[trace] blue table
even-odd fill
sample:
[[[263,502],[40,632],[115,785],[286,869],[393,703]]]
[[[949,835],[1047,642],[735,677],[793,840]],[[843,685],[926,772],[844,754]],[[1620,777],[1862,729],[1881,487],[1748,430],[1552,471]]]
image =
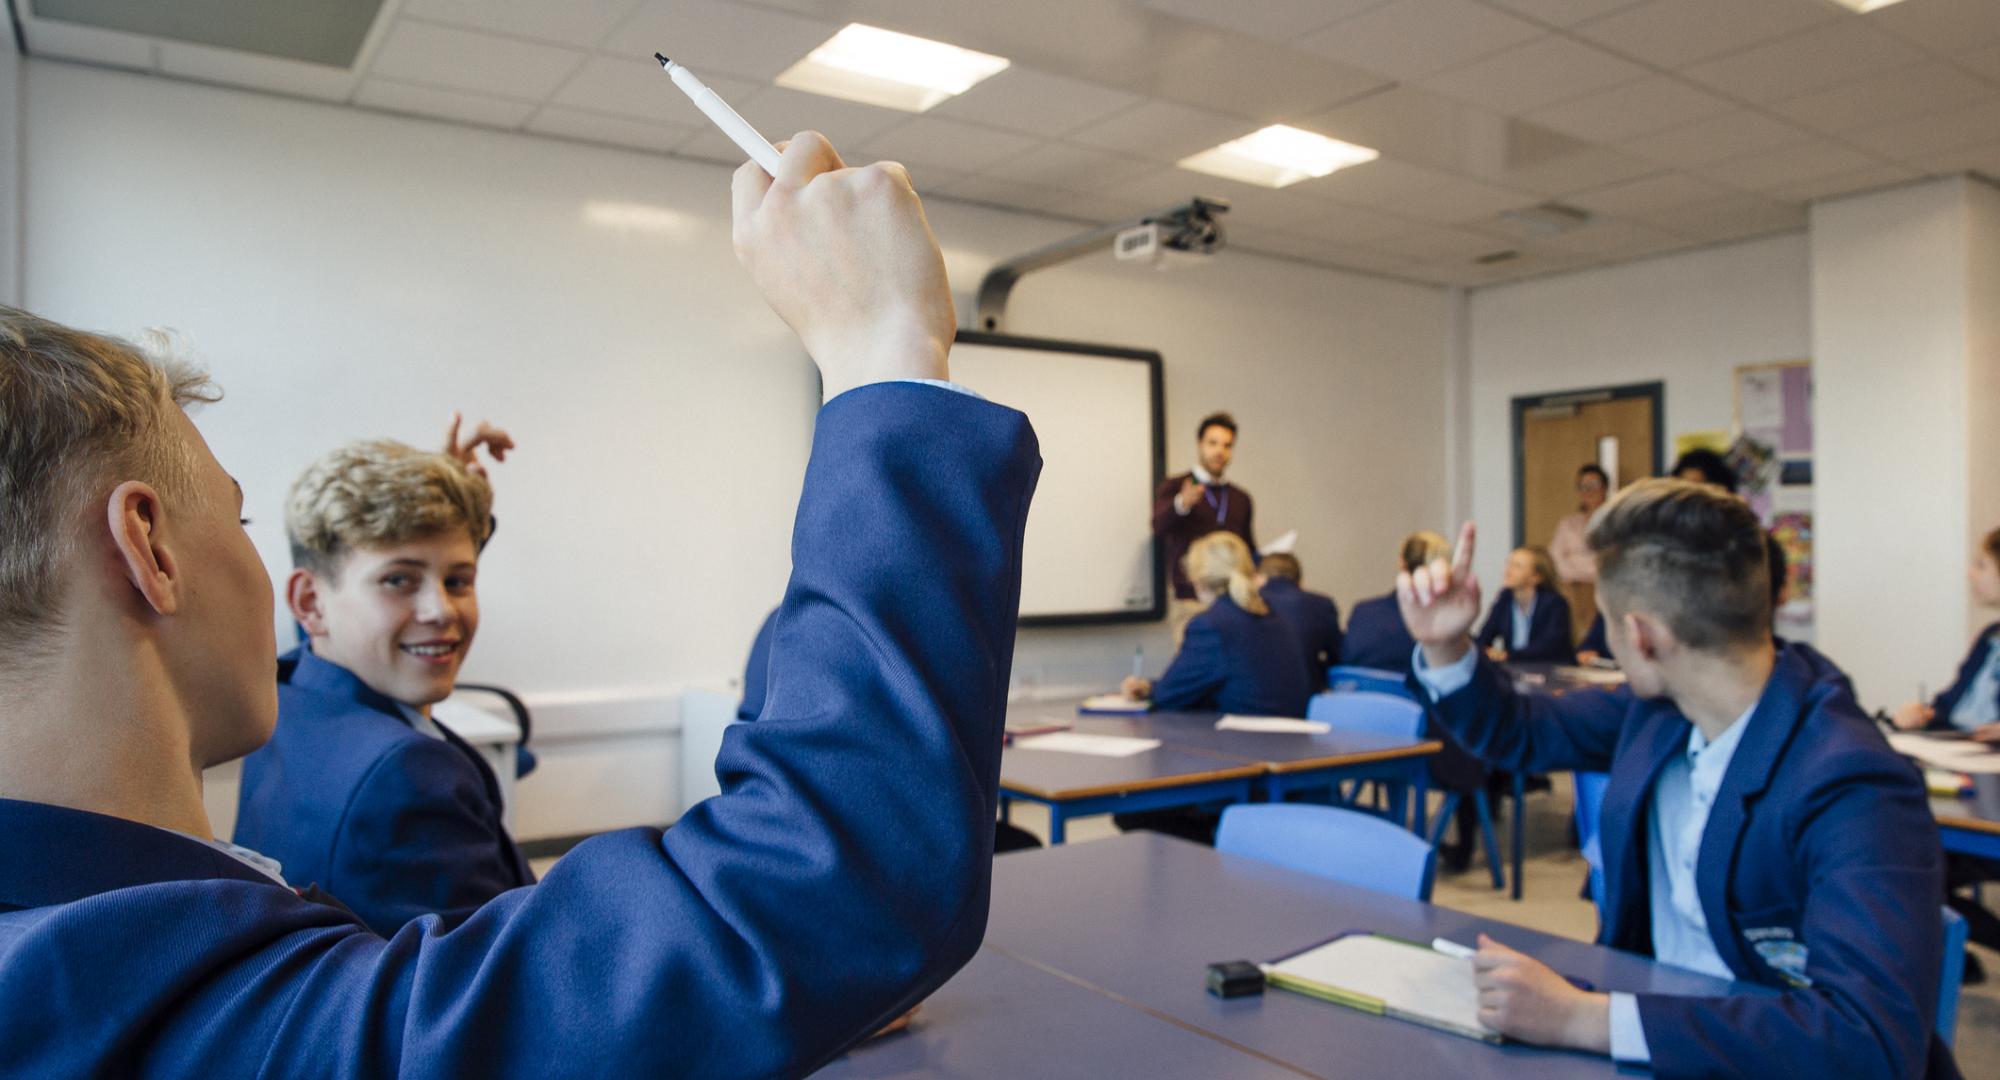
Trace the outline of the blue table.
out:
[[[1314,1077],[1605,1077],[1617,1072],[1606,1057],[1512,1045],[1494,1046],[1284,992],[1224,1001],[1204,992],[1204,965],[1230,959],[1268,960],[1349,930],[1366,930],[1426,941],[1440,935],[1470,943],[1481,930],[1601,989],[1692,995],[1768,991],[1655,964],[1645,958],[1328,881],[1154,834],[1137,833],[1086,844],[1006,855],[996,860],[988,947],[1059,972],[1083,985]],[[1131,1075],[1168,1076],[1225,1075],[1192,1069]],[[918,1037],[947,1037],[940,1026]]]
[[[1973,789],[1960,798],[1933,799],[1932,805],[1939,827],[1942,846],[1947,851],[2000,861],[2000,775],[1983,774],[1972,777]]]
[[[1120,758],[1008,748],[1003,753],[1000,782],[1002,818],[1007,819],[1014,799],[1045,804],[1050,816],[1049,843],[1057,845],[1064,843],[1068,818],[1110,813],[1128,813],[1215,802],[1249,802],[1255,782],[1265,773],[1262,764],[1215,756],[1163,745],[1155,750]]]

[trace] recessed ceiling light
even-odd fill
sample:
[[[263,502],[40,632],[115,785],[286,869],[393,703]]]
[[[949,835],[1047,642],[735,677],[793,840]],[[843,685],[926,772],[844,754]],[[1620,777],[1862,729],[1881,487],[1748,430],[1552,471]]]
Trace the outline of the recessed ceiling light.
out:
[[[1866,13],[1890,6],[1902,0],[1832,0],[1837,4],[1859,13]]]
[[[911,112],[923,112],[1009,67],[1008,59],[922,38],[856,23],[849,25],[777,77],[776,83],[782,87]]]
[[[1251,134],[1181,160],[1179,167],[1271,188],[1281,188],[1306,179],[1326,176],[1340,169],[1379,158],[1378,151],[1286,125],[1271,125]]]

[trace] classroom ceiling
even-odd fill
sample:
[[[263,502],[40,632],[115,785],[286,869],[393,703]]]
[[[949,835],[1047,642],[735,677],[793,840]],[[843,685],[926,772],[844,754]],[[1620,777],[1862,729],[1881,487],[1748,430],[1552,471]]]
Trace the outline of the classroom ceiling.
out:
[[[1204,194],[1230,198],[1230,245],[1327,266],[1440,284],[1482,285],[1802,228],[1809,201],[1967,170],[2000,177],[2000,0],[1907,0],[1862,16],[1827,0],[912,0],[387,0],[350,67],[328,66],[212,44],[232,0],[181,4],[185,22],[150,20],[138,34],[87,12],[156,7],[158,0],[13,0],[29,53],[479,125],[735,164],[741,155],[697,114],[648,57],[657,49],[682,59],[770,137],[817,127],[850,157],[903,160],[925,193],[1098,224]],[[918,116],[775,87],[773,78],[847,23],[859,21],[1005,56],[1013,67]],[[1274,191],[1177,169],[1177,159],[1279,121],[1378,149],[1380,160]],[[1527,209],[1553,202],[1586,212],[1584,223],[1551,235]]]

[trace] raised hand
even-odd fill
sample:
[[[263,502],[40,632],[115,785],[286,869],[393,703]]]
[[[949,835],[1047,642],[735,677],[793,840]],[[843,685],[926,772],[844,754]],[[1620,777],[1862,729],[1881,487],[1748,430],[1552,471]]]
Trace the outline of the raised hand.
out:
[[[905,169],[892,162],[849,169],[822,135],[804,131],[783,146],[778,174],[774,179],[752,162],[737,170],[733,185],[734,242],[737,255],[775,312],[792,328],[820,367],[826,398],[867,383],[909,378],[948,379],[946,355],[956,333],[953,306],[942,257]]]
[[[483,444],[495,463],[504,462],[507,453],[516,447],[514,441],[507,432],[482,420],[468,438],[461,442],[462,414],[454,411],[446,436],[444,453],[458,461],[472,474],[485,478],[488,474],[485,465],[479,460],[478,451]]]
[[[1469,521],[1463,527],[1451,561],[1440,558],[1414,572],[1404,571],[1397,576],[1398,605],[1409,634],[1425,649],[1427,663],[1440,667],[1457,661],[1471,645],[1468,634],[1480,611],[1481,589],[1471,568],[1477,532]]]
[[[1195,502],[1204,495],[1206,488],[1190,475],[1184,480],[1180,490],[1176,497],[1177,506],[1183,513],[1194,508]]]

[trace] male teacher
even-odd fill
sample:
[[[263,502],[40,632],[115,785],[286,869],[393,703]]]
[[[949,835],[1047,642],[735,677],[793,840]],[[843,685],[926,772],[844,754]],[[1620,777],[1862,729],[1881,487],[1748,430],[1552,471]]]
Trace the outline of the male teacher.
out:
[[[1231,531],[1244,540],[1253,553],[1257,550],[1252,531],[1252,500],[1248,493],[1228,482],[1223,476],[1232,459],[1238,424],[1227,412],[1217,412],[1202,419],[1197,432],[1197,462],[1190,472],[1167,478],[1156,492],[1152,522],[1154,534],[1165,539],[1174,597],[1169,618],[1176,632],[1201,609],[1181,561],[1192,541],[1217,530]]]

